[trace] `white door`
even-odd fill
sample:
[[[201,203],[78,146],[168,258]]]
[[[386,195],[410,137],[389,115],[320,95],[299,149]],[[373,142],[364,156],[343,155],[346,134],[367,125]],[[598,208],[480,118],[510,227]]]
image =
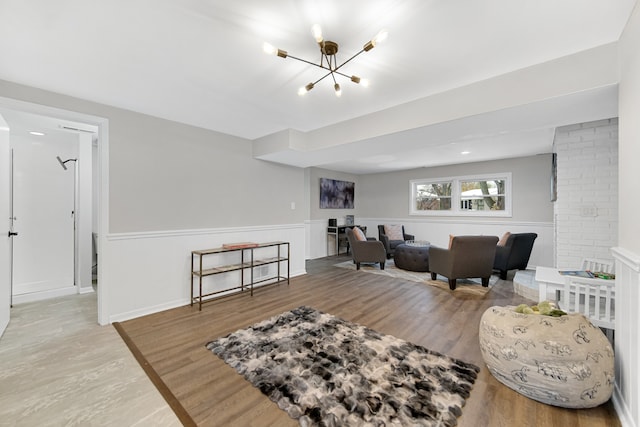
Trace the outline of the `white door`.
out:
[[[10,259],[11,253],[10,247],[11,243],[11,237],[9,236],[10,226],[10,159],[9,136],[9,129],[1,114],[0,117],[0,336],[4,331],[9,323],[11,294],[11,263]]]
[[[11,141],[13,152],[14,177],[13,182],[13,198],[14,230],[20,234],[13,239],[13,288],[14,302],[21,302],[32,295],[53,296],[75,293],[74,282],[74,223],[75,161],[66,162],[66,171],[57,160],[58,155],[64,160],[77,157],[77,136],[65,134],[58,136],[52,133],[41,137],[13,133]],[[69,142],[70,137],[74,137],[74,143]]]

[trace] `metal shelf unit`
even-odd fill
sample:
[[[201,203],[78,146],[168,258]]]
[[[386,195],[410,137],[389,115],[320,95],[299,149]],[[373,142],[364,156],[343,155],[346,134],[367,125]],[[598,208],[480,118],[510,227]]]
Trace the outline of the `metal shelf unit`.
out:
[[[249,247],[227,248],[218,248],[202,250],[195,250],[191,252],[191,294],[190,305],[198,304],[200,311],[202,308],[202,304],[213,299],[221,294],[227,294],[231,291],[237,290],[241,292],[248,288],[252,297],[255,284],[271,281],[275,284],[285,281],[289,284],[290,278],[290,242],[277,241],[275,242],[262,243]],[[204,277],[226,273],[235,271],[240,271],[240,284],[220,290],[203,294],[203,288],[202,281]],[[203,260],[206,256],[234,252],[239,252],[240,258],[240,263],[203,268]],[[277,264],[277,272],[275,276],[271,276],[258,280],[254,279],[254,268],[270,264]],[[256,252],[265,252],[265,248],[277,248],[276,256],[256,259]],[[249,270],[250,278],[249,282],[245,284],[245,279],[246,270]],[[284,273],[282,263],[286,261],[286,277]],[[194,278],[198,279],[197,289],[194,289]],[[284,252],[286,246],[286,255]]]

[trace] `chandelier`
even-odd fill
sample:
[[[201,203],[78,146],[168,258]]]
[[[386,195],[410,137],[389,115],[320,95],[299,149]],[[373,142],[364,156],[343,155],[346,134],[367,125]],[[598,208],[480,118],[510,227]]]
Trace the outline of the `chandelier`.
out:
[[[269,54],[274,54],[282,58],[291,58],[311,65],[327,71],[321,78],[302,87],[298,91],[298,95],[303,95],[312,89],[322,80],[330,76],[333,80],[335,93],[337,97],[341,97],[341,88],[336,79],[336,75],[345,77],[357,84],[368,86],[368,81],[357,76],[353,75],[350,76],[341,72],[341,68],[363,52],[367,52],[386,39],[388,34],[386,30],[382,30],[372,39],[365,44],[361,50],[343,62],[338,65],[336,55],[338,51],[338,44],[332,41],[324,40],[320,26],[316,24],[312,26],[312,33],[319,46],[321,55],[319,63],[315,63],[307,60],[290,55],[288,52],[274,47],[268,43],[264,43],[263,50]]]

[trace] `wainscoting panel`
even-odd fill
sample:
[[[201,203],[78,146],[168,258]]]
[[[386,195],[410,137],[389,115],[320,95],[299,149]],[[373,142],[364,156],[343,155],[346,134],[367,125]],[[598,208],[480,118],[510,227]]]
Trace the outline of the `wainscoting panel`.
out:
[[[108,235],[102,258],[107,264],[101,286],[105,286],[104,293],[106,300],[109,322],[121,321],[188,304],[190,299],[191,251],[219,247],[226,243],[252,241],[250,242],[290,241],[291,258],[290,277],[305,274],[305,228],[303,224],[284,225],[198,230],[187,230],[151,233],[128,233]],[[228,277],[220,276],[222,285],[226,285],[225,281],[235,280],[239,285],[239,276],[235,279],[230,272]],[[225,254],[220,262],[236,263],[231,254]]]
[[[623,427],[640,427],[640,372],[638,360],[640,360],[640,347],[638,342],[640,327],[639,309],[640,305],[640,255],[632,253],[622,248],[616,247],[610,250],[615,260],[616,282],[616,327],[614,340],[615,348],[616,371],[615,376],[616,383],[613,398],[614,405],[619,416]]]

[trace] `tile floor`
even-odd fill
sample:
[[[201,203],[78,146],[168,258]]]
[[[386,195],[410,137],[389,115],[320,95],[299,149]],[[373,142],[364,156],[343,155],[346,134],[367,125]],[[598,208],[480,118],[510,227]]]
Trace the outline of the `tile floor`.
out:
[[[0,339],[0,426],[181,426],[180,422],[149,379],[112,326],[101,326],[97,324],[96,294],[90,293],[16,305],[11,310],[11,319],[8,327]]]

